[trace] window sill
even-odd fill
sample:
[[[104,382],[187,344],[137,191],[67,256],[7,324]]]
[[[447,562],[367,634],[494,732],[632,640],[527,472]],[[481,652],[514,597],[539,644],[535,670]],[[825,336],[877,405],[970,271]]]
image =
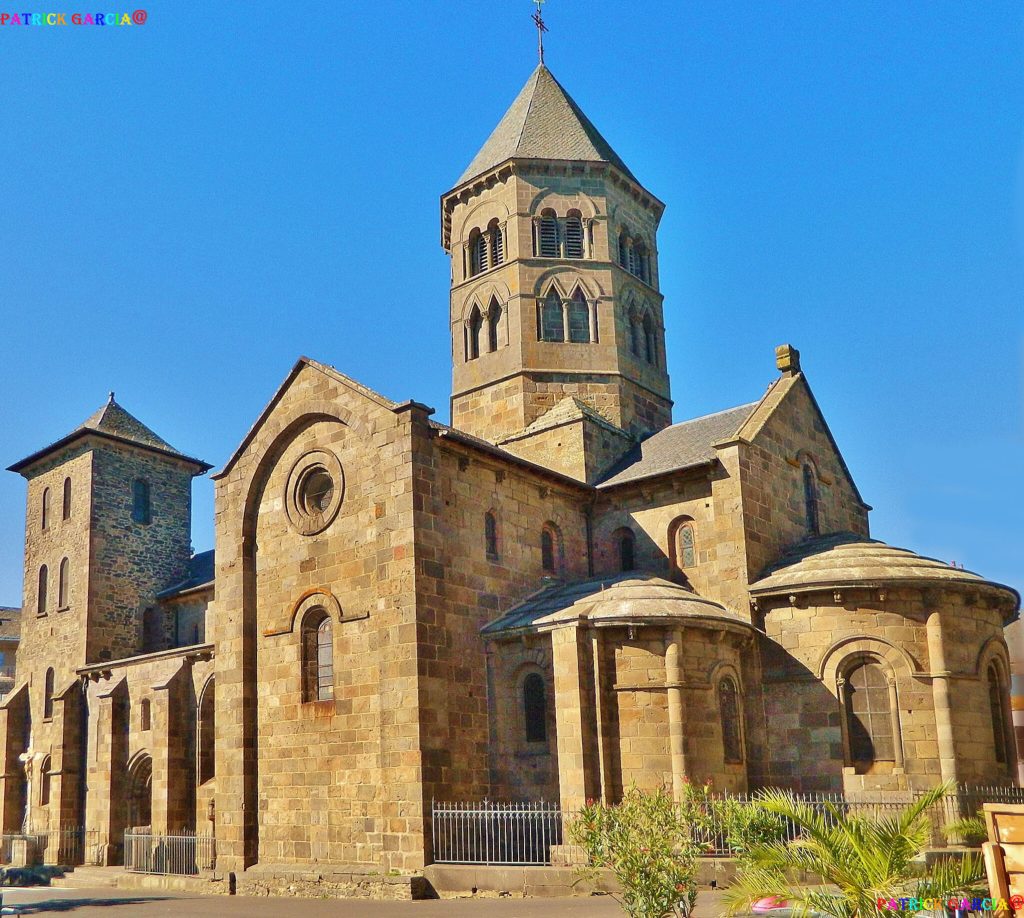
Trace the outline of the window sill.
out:
[[[70,610],[70,605],[65,605],[57,608],[56,610],[58,613],[62,612],[66,612]]]

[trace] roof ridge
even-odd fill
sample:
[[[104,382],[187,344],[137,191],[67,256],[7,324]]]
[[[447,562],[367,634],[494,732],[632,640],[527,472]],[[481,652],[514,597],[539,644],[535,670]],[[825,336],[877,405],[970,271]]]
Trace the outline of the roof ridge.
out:
[[[522,142],[533,106],[536,99],[540,72],[547,69],[542,61],[533,72],[527,82],[527,86],[532,79],[533,86],[530,92],[529,101],[513,148],[517,153]]]

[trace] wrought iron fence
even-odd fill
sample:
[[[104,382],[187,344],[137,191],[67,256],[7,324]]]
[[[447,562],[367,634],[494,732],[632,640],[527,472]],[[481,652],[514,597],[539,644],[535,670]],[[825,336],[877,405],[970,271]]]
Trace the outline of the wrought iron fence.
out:
[[[438,863],[500,865],[547,865],[551,863],[551,847],[562,844],[562,813],[559,804],[545,802],[503,803],[486,801],[479,802],[433,802],[432,814],[434,860]],[[946,835],[947,827],[957,820],[977,814],[984,803],[1024,803],[1024,787],[959,785],[931,809],[932,844],[938,847],[961,840]],[[736,830],[735,811],[728,806],[730,802],[741,804],[758,799],[756,792],[749,794],[714,794],[702,809],[693,827],[694,838],[711,858],[735,855],[740,843],[740,835]],[[881,817],[894,814],[925,792],[866,792],[849,798],[840,793],[794,793],[795,800],[815,808],[828,820],[834,818],[826,804],[832,804],[841,812]],[[768,827],[764,830],[793,841],[799,834],[799,826],[780,819],[776,827]]]
[[[126,870],[133,872],[172,875],[195,875],[205,870],[213,870],[216,853],[214,837],[185,832],[179,835],[159,835],[128,830],[124,836],[124,865]]]
[[[12,860],[12,852],[14,840],[23,839],[30,841],[34,846],[36,855],[44,864],[67,866],[76,866],[84,863],[87,844],[94,843],[97,836],[96,831],[87,831],[81,827],[67,827],[41,832],[15,833],[7,833],[0,835],[0,864],[10,864]]]
[[[547,865],[551,863],[550,848],[562,842],[562,814],[559,804],[542,801],[534,802],[493,802],[485,800],[478,802],[434,802],[432,808],[434,858],[437,863],[501,865]]]

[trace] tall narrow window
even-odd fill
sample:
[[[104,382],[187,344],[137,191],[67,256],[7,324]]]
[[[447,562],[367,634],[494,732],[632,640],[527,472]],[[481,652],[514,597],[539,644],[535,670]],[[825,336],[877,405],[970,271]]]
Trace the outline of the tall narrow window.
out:
[[[618,264],[624,268],[628,269],[629,249],[629,245],[628,238],[625,231],[621,231],[618,240]]]
[[[147,525],[151,522],[151,512],[150,485],[145,479],[136,479],[133,483],[133,503],[132,518],[134,522]]]
[[[630,351],[634,356],[639,357],[641,353],[640,334],[641,329],[638,317],[635,312],[631,310],[627,317],[629,323]]]
[[[497,219],[493,219],[488,225],[489,259],[491,267],[501,265],[504,261],[504,241],[502,228],[499,224]]]
[[[636,243],[633,249],[633,262],[632,273],[641,280],[646,283],[648,282],[648,262],[646,248],[642,243]]]
[[[64,479],[63,488],[62,511],[62,519],[67,520],[71,518],[72,486],[70,477]]]
[[[562,567],[562,548],[560,531],[554,523],[548,522],[543,527],[541,537],[542,566],[545,571],[551,573],[557,573]]]
[[[198,750],[197,760],[198,783],[202,784],[215,776],[215,680],[211,677],[202,693],[198,711]]]
[[[541,333],[540,337],[542,341],[560,342],[564,341],[563,311],[561,296],[556,289],[552,288],[544,299],[541,305]]]
[[[545,209],[542,214],[537,224],[537,249],[536,254],[542,257],[558,257],[559,253],[558,234],[558,224],[553,210]]]
[[[149,699],[143,699],[140,703],[140,729],[143,731],[147,731],[151,729],[151,703]]]
[[[51,667],[46,670],[44,681],[44,696],[43,715],[44,719],[50,719],[53,715],[53,703],[55,676],[54,669]]]
[[[855,764],[868,765],[878,761],[895,761],[892,713],[890,708],[888,681],[880,663],[868,661],[860,664],[850,671],[846,681],[846,712],[851,755]]]
[[[743,761],[742,736],[738,700],[738,695],[736,685],[732,678],[726,677],[719,681],[718,690],[720,714],[724,753],[724,759],[726,763],[739,763]]]
[[[806,520],[807,531],[810,535],[815,536],[820,533],[819,506],[815,470],[809,463],[804,463],[802,471]]]
[[[589,306],[582,290],[577,286],[568,302],[569,338],[570,342],[579,343],[590,343],[590,315]]]
[[[43,489],[41,500],[41,528],[44,530],[49,527],[50,519],[51,492],[49,487]]]
[[[485,551],[488,559],[494,561],[498,561],[498,547],[497,524],[496,517],[493,512],[489,511],[484,516]]]
[[[547,741],[546,694],[543,678],[540,674],[535,672],[527,675],[523,682],[523,701],[526,741],[532,743]]]
[[[495,298],[492,298],[488,311],[488,350],[491,352],[497,351],[499,344],[499,329],[502,316],[502,308]]]
[[[653,321],[649,313],[644,315],[642,326],[643,330],[644,348],[644,355],[647,362],[653,365],[657,365],[657,357],[656,340]]]
[[[471,276],[476,275],[488,269],[488,243],[486,237],[479,230],[475,230],[471,233],[470,240],[470,252]]]
[[[467,360],[472,360],[478,358],[480,354],[480,342],[483,319],[479,307],[474,305],[470,315],[467,327]]]
[[[694,530],[692,525],[687,524],[680,527],[678,535],[679,541],[678,556],[682,567],[691,567],[696,565],[696,555]]]
[[[565,257],[570,258],[584,258],[584,241],[583,224],[579,211],[570,211],[564,223],[565,232]]]
[[[59,566],[58,591],[58,608],[63,609],[69,605],[69,558],[63,558]]]
[[[619,529],[617,536],[620,568],[623,572],[635,570],[635,538],[633,532],[627,528]]]
[[[333,648],[333,632],[331,619],[323,608],[314,608],[308,613],[303,623],[302,631],[303,695],[304,701],[328,701],[334,699]]]
[[[51,792],[51,775],[52,765],[51,758],[48,754],[43,760],[40,767],[40,805],[44,807],[48,806],[50,802]]]
[[[39,570],[38,574],[37,589],[37,614],[41,615],[47,612],[48,573],[47,565],[42,565]]]
[[[1010,760],[1008,738],[1003,702],[1004,689],[998,672],[994,664],[988,667],[988,686],[990,715],[993,732],[996,761],[1004,765]]]

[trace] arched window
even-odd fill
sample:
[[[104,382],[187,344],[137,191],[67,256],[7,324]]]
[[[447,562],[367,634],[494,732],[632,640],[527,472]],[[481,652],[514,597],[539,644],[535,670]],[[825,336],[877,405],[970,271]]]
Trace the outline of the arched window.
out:
[[[552,257],[557,258],[559,254],[558,223],[553,209],[544,209],[536,225],[535,254],[544,257]]]
[[[539,673],[533,672],[527,675],[523,682],[522,689],[526,741],[530,743],[547,742],[547,716],[546,693],[544,682],[542,677]]]
[[[137,523],[147,525],[151,522],[150,484],[144,479],[134,479],[132,488],[133,500],[132,520]]]
[[[562,555],[561,535],[555,524],[549,522],[544,525],[541,534],[542,567],[546,572],[555,573],[561,569]]]
[[[620,232],[618,239],[618,261],[620,266],[628,270],[629,262],[629,253],[630,247],[628,237],[624,230]]]
[[[731,677],[724,677],[719,681],[718,688],[719,704],[724,754],[724,762],[729,763],[740,763],[744,760],[742,738],[742,732],[737,689],[735,682]]]
[[[569,341],[576,343],[589,343],[591,339],[590,334],[590,312],[586,297],[580,288],[577,286],[568,302]]]
[[[802,469],[807,532],[814,537],[820,533],[819,506],[815,471],[811,463],[805,462]]]
[[[540,340],[555,342],[564,342],[563,309],[561,297],[556,288],[552,287],[542,302],[541,306],[540,327]]]
[[[496,218],[491,220],[488,226],[489,256],[490,266],[494,267],[502,264],[504,260],[504,241],[502,229],[499,224]]]
[[[625,527],[617,530],[616,535],[620,570],[624,572],[634,570],[635,568],[635,537],[631,529]]]
[[[497,351],[499,344],[499,328],[502,315],[502,309],[496,298],[492,298],[490,304],[488,311],[488,350],[491,352]]]
[[[58,609],[66,608],[69,604],[69,558],[63,558],[59,566],[58,589]]]
[[[143,699],[140,703],[140,730],[147,731],[151,729],[151,703],[149,699]]]
[[[1003,700],[1005,692],[999,672],[995,664],[991,664],[988,669],[988,690],[990,715],[993,732],[996,761],[1001,764],[1005,764],[1010,761],[1008,734]]]
[[[63,488],[62,513],[62,520],[67,520],[71,518],[72,495],[72,486],[70,476],[64,479]]]
[[[148,605],[144,610],[142,618],[142,653],[149,653],[166,649],[165,621],[163,609]]]
[[[483,319],[479,307],[474,304],[467,325],[467,337],[466,356],[467,360],[472,360],[478,358],[480,354],[480,342]]]
[[[484,517],[485,550],[487,558],[493,561],[497,561],[499,557],[498,548],[497,520],[495,514],[489,510]]]
[[[308,702],[334,700],[333,650],[333,632],[331,619],[323,608],[313,608],[306,614],[302,629],[303,700]]]
[[[55,670],[51,667],[46,670],[44,681],[44,694],[43,715],[44,719],[50,719],[53,715],[53,703],[55,676]]]
[[[697,560],[694,529],[692,524],[687,523],[681,526],[678,531],[678,552],[677,556],[681,567],[691,567],[696,565]]]
[[[640,336],[641,327],[639,318],[635,310],[631,310],[627,317],[629,323],[630,351],[634,356],[639,357],[641,353]]]
[[[41,615],[47,612],[48,571],[47,565],[42,565],[39,570],[38,574],[37,595],[37,614]]]
[[[488,243],[486,238],[478,229],[474,229],[470,235],[470,275],[474,276],[488,269]]]
[[[51,758],[48,754],[43,760],[40,766],[40,796],[39,801],[41,806],[45,807],[49,805],[51,793],[51,771],[52,767]]]
[[[49,486],[43,489],[41,500],[41,527],[44,531],[49,527],[50,517],[51,492]]]
[[[198,783],[202,784],[215,777],[215,683],[212,676],[204,688],[199,704],[197,719],[197,773]]]
[[[647,362],[653,365],[657,365],[657,352],[653,321],[649,313],[644,315],[643,322],[644,355]]]
[[[565,257],[570,258],[584,258],[584,236],[583,225],[580,213],[576,210],[569,210],[564,226],[565,232]]]
[[[869,660],[858,664],[847,674],[845,687],[845,701],[850,751],[854,764],[864,766],[880,761],[895,761],[895,751],[892,713],[889,700],[889,687],[886,674],[881,664]]]
[[[647,284],[648,281],[648,261],[646,248],[643,243],[636,243],[633,248],[631,273]]]

